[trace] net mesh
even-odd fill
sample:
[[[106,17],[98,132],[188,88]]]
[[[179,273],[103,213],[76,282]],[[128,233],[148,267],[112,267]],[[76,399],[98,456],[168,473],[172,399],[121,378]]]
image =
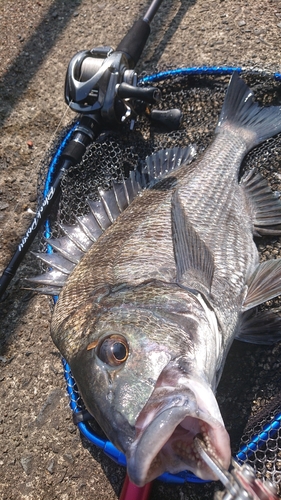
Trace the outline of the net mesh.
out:
[[[75,223],[75,217],[88,212],[87,199],[98,199],[98,187],[110,188],[112,180],[120,180],[122,176],[128,176],[129,171],[138,168],[144,163],[146,156],[157,150],[193,143],[197,145],[198,155],[206,148],[212,139],[230,76],[197,75],[193,76],[171,78],[157,84],[163,96],[158,108],[165,110],[178,107],[183,113],[183,121],[179,130],[170,132],[152,122],[144,116],[138,120],[132,133],[126,124],[117,131],[113,130],[102,134],[97,141],[89,147],[80,164],[69,169],[62,182],[62,192],[59,205],[54,208],[51,218],[52,237],[60,236],[58,222]],[[243,458],[255,468],[259,477],[267,477],[277,485],[281,495],[281,432],[278,419],[281,409],[280,389],[281,385],[281,343],[271,347],[256,346],[236,341],[232,346],[218,391],[217,396],[226,427],[230,434],[234,454],[240,449],[244,450]],[[247,155],[241,169],[241,173],[254,167],[265,177],[273,190],[281,190],[281,134],[267,141]],[[253,90],[256,98],[262,105],[281,104],[281,85],[270,75],[249,71],[243,73],[243,78]],[[277,237],[261,238],[257,241],[261,261],[274,257],[281,257],[281,239]],[[50,159],[48,156],[43,163],[39,178],[38,194],[41,200]],[[280,307],[280,297],[266,303],[262,308],[274,308],[278,314]],[[263,432],[264,428],[272,421],[277,423],[274,431]],[[45,245],[43,237],[39,243],[40,250],[44,249]],[[79,407],[83,408],[83,403],[79,400]],[[262,433],[262,438],[255,438]]]

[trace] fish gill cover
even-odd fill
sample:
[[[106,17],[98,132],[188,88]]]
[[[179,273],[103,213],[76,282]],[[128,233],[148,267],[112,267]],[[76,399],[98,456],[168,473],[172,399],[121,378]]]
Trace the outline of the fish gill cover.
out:
[[[161,87],[163,98],[159,105],[160,109],[180,108],[183,113],[183,121],[179,130],[168,132],[152,123],[144,117],[137,121],[133,132],[129,132],[127,126],[117,131],[107,132],[89,147],[81,163],[71,168],[62,180],[62,194],[59,207],[55,207],[49,222],[48,231],[52,237],[58,237],[62,235],[60,224],[75,224],[77,216],[83,215],[89,211],[87,199],[97,200],[99,196],[98,188],[109,189],[112,181],[119,181],[131,171],[141,167],[145,162],[145,158],[153,152],[163,149],[191,144],[197,144],[198,156],[211,143],[229,80],[229,76],[199,75],[182,76],[178,74],[156,85]],[[261,346],[235,341],[230,351],[217,394],[217,399],[227,430],[230,435],[233,454],[242,446],[244,455],[239,456],[254,466],[260,477],[267,477],[280,487],[281,479],[281,432],[278,426],[269,432],[263,434],[263,439],[248,449],[247,444],[267,426],[281,410],[281,400],[280,387],[281,378],[280,361],[281,347],[280,343],[273,346]],[[242,165],[240,175],[254,167],[259,172],[265,177],[273,191],[281,191],[281,133],[257,147],[247,155]],[[253,91],[256,99],[261,105],[280,105],[281,96],[280,85],[273,76],[249,71],[243,73],[243,78]],[[281,257],[281,237],[264,237],[256,239],[261,261]],[[38,190],[42,195],[50,158],[46,158],[41,170]],[[280,310],[280,297],[263,304],[260,308]],[[46,244],[43,237],[39,243],[40,250],[46,250]],[[91,423],[98,436],[100,431],[95,423]],[[79,407],[83,408],[83,401]]]

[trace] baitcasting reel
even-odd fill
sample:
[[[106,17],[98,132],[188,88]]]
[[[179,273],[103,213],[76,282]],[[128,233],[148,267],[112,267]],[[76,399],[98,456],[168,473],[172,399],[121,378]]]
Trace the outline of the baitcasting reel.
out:
[[[120,42],[115,50],[107,46],[94,48],[90,50],[85,50],[78,53],[71,59],[67,70],[65,86],[65,98],[66,102],[72,110],[83,115],[99,115],[99,119],[103,125],[112,127],[129,120],[132,129],[137,115],[147,112],[151,120],[159,122],[171,130],[179,128],[181,121],[181,110],[161,111],[147,109],[147,105],[157,103],[161,98],[161,92],[156,87],[137,87],[138,77],[134,69],[140,57],[150,33],[150,24],[163,0],[153,0],[144,17],[136,21],[128,32]]]
[[[69,64],[66,77],[65,90],[65,99],[70,108],[74,111],[83,114],[90,114],[100,112],[103,122],[111,125],[130,120],[132,121],[140,111],[140,102],[147,104],[156,104],[161,98],[161,93],[156,87],[137,87],[137,73],[130,67],[128,59],[124,53],[120,51],[115,51],[110,47],[105,46],[79,52],[72,59]]]

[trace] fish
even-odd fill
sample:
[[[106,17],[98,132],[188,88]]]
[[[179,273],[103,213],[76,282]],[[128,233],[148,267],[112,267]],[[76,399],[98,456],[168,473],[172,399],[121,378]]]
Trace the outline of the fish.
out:
[[[134,171],[120,183],[114,182],[110,191],[100,190],[100,200],[89,202],[89,213],[78,218],[75,226],[60,225],[65,236],[47,241],[54,249],[54,254],[35,254],[51,268],[46,273],[33,279],[43,292],[59,295],[51,321],[51,336],[58,349],[69,364],[87,410],[96,420],[111,442],[126,455],[127,469],[131,481],[140,487],[165,472],[175,473],[188,470],[204,480],[216,480],[214,473],[198,456],[193,440],[199,435],[208,450],[223,467],[228,469],[231,459],[230,440],[216,398],[216,391],[230,347],[236,337],[241,341],[269,344],[280,341],[281,319],[270,311],[259,311],[259,305],[281,294],[281,258],[260,262],[255,239],[266,235],[281,236],[281,202],[260,173],[253,169],[240,176],[241,165],[244,157],[252,148],[281,131],[281,106],[262,107],[255,101],[253,93],[235,71],[230,81],[212,142],[197,159],[195,146],[177,147],[152,153],[140,171]]]

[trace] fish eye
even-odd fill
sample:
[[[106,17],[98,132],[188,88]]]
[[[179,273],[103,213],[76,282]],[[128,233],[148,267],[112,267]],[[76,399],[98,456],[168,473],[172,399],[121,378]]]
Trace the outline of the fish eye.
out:
[[[123,336],[119,335],[112,335],[104,339],[103,339],[100,345],[98,345],[96,352],[101,361],[111,366],[118,366],[126,361],[128,357],[129,353],[129,348],[128,344],[126,340]]]

